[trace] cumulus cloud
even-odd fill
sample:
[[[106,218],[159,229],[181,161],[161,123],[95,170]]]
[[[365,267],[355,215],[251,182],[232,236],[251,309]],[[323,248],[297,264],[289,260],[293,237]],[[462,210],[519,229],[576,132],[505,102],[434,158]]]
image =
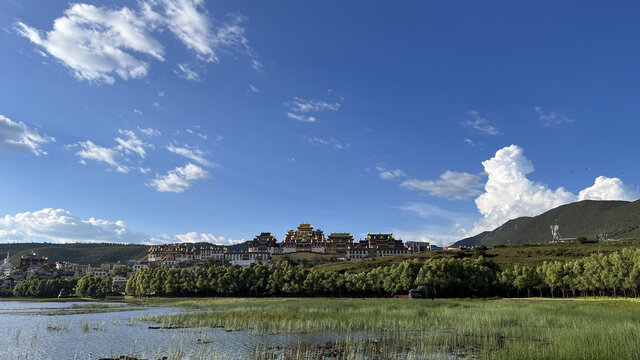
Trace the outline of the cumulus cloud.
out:
[[[231,245],[245,240],[234,240],[205,233],[188,232],[183,234],[171,235],[164,234],[158,235],[132,231],[122,220],[111,221],[92,217],[88,219],[83,219],[64,209],[46,208],[38,211],[18,213],[14,215],[6,215],[0,218],[0,242],[22,242],[45,241],[59,243],[82,242],[135,243],[142,243],[147,244],[208,242],[223,245]]]
[[[495,135],[499,134],[499,130],[494,126],[490,125],[488,120],[486,118],[482,118],[477,111],[472,110],[466,113],[467,119],[460,124],[464,127],[470,129],[481,134],[490,135]]]
[[[29,241],[52,241],[61,243],[70,242],[141,242],[145,240],[145,235],[132,232],[122,220],[112,221],[95,218],[84,220],[63,209],[46,208],[38,211],[20,213],[13,215],[6,215],[0,219],[0,240],[16,242]]]
[[[139,2],[139,9],[126,8],[112,9],[85,4],[72,4],[61,17],[54,20],[52,31],[41,31],[22,22],[16,23],[15,30],[22,35],[70,68],[78,79],[99,83],[114,84],[116,75],[125,80],[144,77],[148,74],[150,66],[147,60],[164,61],[165,48],[151,33],[170,30],[187,48],[195,53],[198,59],[207,62],[219,62],[219,53],[245,53],[251,60],[251,66],[258,71],[263,67],[254,51],[250,46],[244,28],[241,24],[245,19],[236,13],[230,15],[214,29],[209,15],[205,8],[203,0],[151,0]],[[194,79],[193,71],[180,64],[177,68],[183,70],[181,74],[190,79]]]
[[[162,175],[156,174],[156,178],[151,181],[148,185],[155,188],[158,192],[167,192],[182,193],[191,187],[196,180],[210,178],[209,172],[194,164],[190,163],[182,167],[177,167],[173,170],[169,170],[166,175]]]
[[[535,112],[539,114],[539,119],[543,125],[547,127],[566,123],[570,123],[575,120],[557,112],[553,111],[548,114],[546,114],[543,112],[541,107],[537,106],[534,108]]]
[[[23,123],[13,121],[7,117],[0,115],[0,146],[1,146],[7,149],[18,151],[28,151],[38,156],[47,154],[47,152],[42,149],[41,145],[55,141],[55,138],[44,135],[40,135],[37,130],[29,127]]]
[[[618,178],[609,178],[604,176],[600,176],[595,179],[594,185],[581,190],[578,195],[578,200],[621,200],[632,201],[639,198],[640,194],[637,188],[632,186],[626,185]]]
[[[161,134],[162,133],[158,130],[150,127],[146,128],[142,128],[138,127],[138,131],[145,136],[149,137],[160,136]]]
[[[511,219],[523,216],[534,216],[561,205],[580,200],[632,200],[640,196],[636,188],[625,185],[620,179],[601,176],[596,179],[593,186],[583,189],[577,196],[561,187],[553,189],[542,183],[532,181],[526,176],[534,171],[533,164],[525,157],[523,149],[515,145],[511,145],[497,151],[494,157],[482,163],[488,178],[484,188],[484,192],[476,198],[475,203],[483,218],[475,224],[474,228],[470,233],[478,233],[485,230],[491,230]]]
[[[419,190],[428,192],[430,195],[439,197],[450,198],[458,200],[466,199],[480,194],[482,185],[480,176],[473,174],[463,172],[447,171],[440,175],[440,179],[436,180],[430,180],[408,179],[402,182],[401,186],[410,190]]]
[[[180,146],[171,144],[166,148],[171,152],[183,156],[196,162],[202,165],[210,167],[218,167],[218,164],[207,159],[206,158],[207,153],[199,149],[191,147],[188,145]]]
[[[216,236],[212,234],[208,233],[187,232],[187,233],[170,236],[164,235],[159,236],[155,236],[151,238],[152,242],[159,243],[193,243],[206,242],[215,244],[220,245],[231,245],[239,243],[245,241],[244,239],[238,240],[230,239],[220,236]]]

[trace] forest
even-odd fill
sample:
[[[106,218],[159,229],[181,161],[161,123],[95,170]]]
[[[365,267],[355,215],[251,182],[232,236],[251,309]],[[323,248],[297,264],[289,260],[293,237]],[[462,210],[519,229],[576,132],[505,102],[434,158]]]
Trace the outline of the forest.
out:
[[[353,272],[320,271],[295,265],[287,261],[281,261],[270,265],[256,264],[244,268],[218,265],[211,263],[196,268],[172,269],[167,267],[147,268],[138,271],[130,276],[126,289],[127,294],[145,296],[318,296],[387,297],[397,295],[406,295],[410,289],[421,289],[429,298],[474,297],[516,297],[527,296],[556,297],[579,296],[637,296],[640,288],[640,249],[628,248],[618,252],[607,254],[597,254],[568,261],[547,261],[538,265],[515,265],[502,268],[492,261],[482,257],[472,258],[412,259],[388,266],[379,266],[367,271]]]

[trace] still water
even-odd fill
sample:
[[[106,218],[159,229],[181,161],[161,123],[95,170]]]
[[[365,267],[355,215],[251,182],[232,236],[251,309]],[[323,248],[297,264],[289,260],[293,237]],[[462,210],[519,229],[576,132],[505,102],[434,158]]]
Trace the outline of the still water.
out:
[[[339,339],[342,335],[333,333],[315,334],[258,334],[240,331],[228,332],[218,328],[150,329],[151,324],[136,320],[141,316],[147,314],[169,314],[181,312],[176,308],[150,307],[146,308],[114,303],[101,303],[97,306],[109,305],[109,308],[93,308],[86,303],[66,302],[62,303],[48,302],[0,301],[0,359],[97,359],[107,357],[117,357],[131,354],[146,359],[157,359],[167,356],[185,359],[241,359],[254,358],[259,349],[293,346],[300,343],[320,344]]]

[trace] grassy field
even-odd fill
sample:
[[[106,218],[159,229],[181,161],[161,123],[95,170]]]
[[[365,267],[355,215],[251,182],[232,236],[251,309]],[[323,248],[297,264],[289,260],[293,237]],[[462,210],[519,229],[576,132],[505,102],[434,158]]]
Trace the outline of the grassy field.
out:
[[[515,245],[488,249],[484,253],[484,257],[492,260],[502,266],[508,266],[516,264],[537,265],[547,261],[556,260],[560,261],[571,260],[595,253],[601,253],[606,254],[621,250],[628,247],[640,248],[640,241],[631,241],[627,242],[613,242],[580,244],[576,243]],[[389,265],[416,258],[421,259],[455,257],[468,257],[477,256],[477,252],[473,250],[457,251],[432,251],[402,256],[380,257],[353,261],[328,263],[315,266],[315,269],[323,271],[366,271],[381,265]]]
[[[252,299],[240,298],[192,299],[150,299],[134,300],[138,304],[154,306],[176,306],[199,311],[167,316],[151,316],[143,319],[169,328],[190,327],[221,327],[229,331],[244,330],[259,333],[286,333],[335,332],[344,334],[342,340],[327,344],[300,344],[285,357],[301,359],[323,357],[345,359],[376,358],[380,359],[433,358],[532,359],[640,359],[640,302],[634,299],[524,300],[434,300],[302,298]],[[277,357],[268,348],[257,352],[256,358]],[[359,337],[363,332],[370,335],[365,338]]]

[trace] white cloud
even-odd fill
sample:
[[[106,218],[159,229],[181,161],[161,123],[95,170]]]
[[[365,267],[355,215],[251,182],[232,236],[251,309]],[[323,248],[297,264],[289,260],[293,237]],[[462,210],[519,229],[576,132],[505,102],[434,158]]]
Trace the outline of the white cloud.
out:
[[[52,241],[60,243],[71,242],[140,242],[144,241],[144,235],[133,233],[121,220],[111,221],[94,218],[83,220],[66,210],[46,208],[38,211],[20,213],[13,215],[7,215],[0,219],[0,240],[16,242],[29,241]]]
[[[220,245],[231,245],[239,243],[244,241],[244,239],[238,240],[228,239],[224,237],[219,237],[212,234],[208,233],[186,232],[188,233],[174,235],[174,237],[177,241],[175,242],[187,243],[191,243],[206,242],[215,244]]]
[[[317,100],[306,100],[299,97],[294,97],[294,99],[284,104],[292,111],[304,113],[309,112],[315,112],[327,110],[333,111],[337,111],[341,107],[341,103],[329,103],[325,101]]]
[[[632,186],[626,185],[618,178],[610,178],[603,176],[598,176],[595,180],[593,185],[580,191],[578,195],[578,200],[621,200],[632,201],[638,199],[640,194],[637,188]]]
[[[79,142],[75,144],[66,145],[65,148],[72,149],[79,146],[83,149],[75,153],[82,158],[81,164],[86,164],[86,160],[92,160],[105,163],[114,168],[117,172],[124,173],[128,173],[132,168],[124,164],[132,162],[128,155],[136,154],[143,160],[146,156],[146,148],[153,148],[153,145],[140,139],[134,131],[130,130],[119,129],[118,132],[122,137],[115,137],[116,145],[110,148],[100,146],[89,140]],[[148,137],[156,136],[160,134],[157,130],[150,128],[143,129],[138,128],[139,132]]]
[[[341,150],[349,149],[350,148],[350,144],[346,143],[342,143],[335,139],[325,139],[317,137],[302,136],[302,139],[306,142],[312,144],[316,144],[333,147],[334,149]]]
[[[251,84],[247,85],[249,86],[249,90],[253,93],[260,93],[261,91],[260,89],[255,86]]]
[[[115,139],[118,144],[117,149],[124,152],[126,154],[134,153],[138,154],[141,158],[145,158],[146,154],[145,147],[154,147],[150,144],[146,143],[137,137],[133,131],[121,129],[117,131],[122,135],[124,135],[125,139],[119,137],[115,138]]]
[[[137,128],[140,133],[148,137],[159,136],[161,135],[161,132],[158,130],[150,127],[146,128],[141,128],[139,127]]]
[[[316,118],[312,116],[307,116],[299,114],[295,114],[290,112],[286,112],[287,117],[301,122],[316,122]]]
[[[73,70],[75,76],[80,79],[111,84],[115,81],[113,73],[124,79],[146,77],[149,67],[148,63],[137,58],[137,54],[145,54],[161,61],[164,60],[164,47],[148,33],[149,25],[126,6],[117,11],[85,4],[73,4],[65,12],[63,16],[54,20],[53,31],[42,32],[21,22],[17,23],[16,30]]]
[[[550,126],[558,125],[566,123],[570,123],[574,121],[574,119],[568,117],[562,114],[553,111],[548,114],[544,114],[541,107],[537,106],[534,108],[535,112],[539,114],[539,120],[542,122],[543,126],[549,127]]]
[[[78,144],[82,149],[75,154],[79,156],[84,160],[94,160],[99,162],[103,162],[115,168],[117,172],[124,173],[129,172],[130,168],[120,163],[121,153],[116,149],[107,148],[97,145],[91,141],[89,140],[79,142]]]
[[[139,115],[142,115],[143,113],[141,110],[137,109],[133,109],[133,112]]]
[[[38,156],[47,154],[48,153],[41,148],[41,145],[55,141],[55,138],[44,135],[40,135],[37,130],[29,127],[21,122],[16,122],[0,114],[0,146],[9,149],[19,151],[28,151]]]
[[[402,178],[407,176],[402,170],[398,169],[388,169],[382,166],[377,166],[376,169],[379,173],[379,177],[382,179],[387,180]]]
[[[188,232],[183,234],[171,235],[164,234],[156,235],[133,231],[121,220],[113,221],[96,218],[83,219],[64,209],[46,208],[38,211],[18,213],[14,215],[6,215],[0,218],[0,242],[21,242],[48,241],[58,243],[83,242],[134,243],[142,243],[147,244],[208,242],[220,245],[231,245],[245,240],[234,240],[205,233]]]
[[[478,221],[470,233],[475,234],[485,230],[492,230],[511,219],[523,216],[534,216],[561,205],[579,200],[632,200],[640,196],[636,188],[624,185],[620,179],[601,176],[596,179],[593,186],[583,189],[577,196],[561,187],[554,190],[550,189],[547,185],[529,180],[526,176],[534,171],[533,164],[524,156],[523,149],[515,145],[511,145],[497,151],[494,157],[482,163],[488,176],[484,191],[475,201],[479,211],[483,216],[482,220]]]
[[[183,156],[196,162],[202,165],[210,167],[217,167],[220,165],[205,158],[207,153],[199,149],[188,146],[190,145],[178,146],[171,144],[166,148],[171,152]]]
[[[298,97],[294,97],[293,99],[284,103],[284,104],[290,111],[285,112],[288,118],[303,122],[316,122],[316,116],[304,115],[311,112],[330,111],[335,111],[339,110],[341,106],[341,102],[331,103],[320,100],[308,100]]]
[[[187,80],[192,81],[199,81],[200,79],[199,74],[192,70],[188,64],[180,63],[182,64],[178,64],[174,70],[174,73],[180,77]]]
[[[489,124],[488,120],[479,116],[478,112],[473,110],[466,112],[467,120],[461,123],[463,127],[472,129],[479,133],[487,135],[495,135],[499,134],[499,130],[495,127]]]
[[[211,177],[207,171],[194,164],[190,163],[182,167],[177,167],[173,170],[169,170],[166,175],[162,175],[156,174],[156,178],[151,181],[148,185],[153,187],[160,192],[170,192],[181,193],[191,187],[194,181]]]
[[[70,68],[78,79],[99,83],[114,84],[116,75],[125,80],[145,77],[149,71],[148,58],[163,62],[165,50],[162,44],[152,36],[153,31],[160,33],[168,29],[190,50],[201,60],[208,62],[219,62],[219,53],[244,53],[249,57],[253,68],[260,71],[263,67],[254,51],[251,47],[241,24],[244,20],[242,16],[234,14],[227,16],[227,21],[219,24],[214,31],[203,0],[150,0],[139,2],[139,9],[133,10],[126,7],[111,9],[85,4],[73,4],[65,11],[64,15],[54,20],[52,30],[47,32],[36,29],[22,22],[16,24],[15,30],[22,35]],[[181,63],[175,73],[191,80],[197,79],[197,74]]]
[[[205,140],[209,137],[205,134],[195,131],[191,129],[186,129],[186,132],[192,135],[198,136],[199,137]],[[195,126],[198,128],[199,128],[199,126]]]
[[[480,176],[463,172],[447,171],[441,175],[439,180],[427,180],[409,179],[402,182],[399,186],[412,190],[419,190],[428,192],[430,195],[435,196],[460,200],[475,196],[480,194],[482,186]]]

